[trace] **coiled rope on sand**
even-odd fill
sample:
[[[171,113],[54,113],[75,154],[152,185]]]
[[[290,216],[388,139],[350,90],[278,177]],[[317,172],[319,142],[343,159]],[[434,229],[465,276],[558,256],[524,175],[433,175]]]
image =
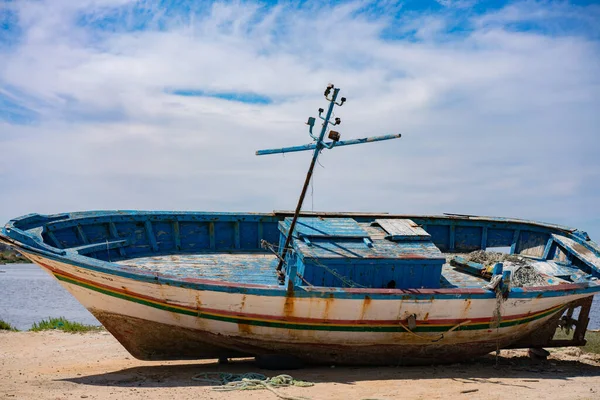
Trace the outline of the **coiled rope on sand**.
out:
[[[256,373],[233,374],[229,373],[213,372],[207,372],[193,376],[191,379],[195,381],[202,382],[213,385],[212,390],[217,391],[257,390],[266,389],[270,391],[280,398],[286,400],[307,400],[307,397],[297,397],[284,395],[276,391],[275,388],[295,386],[300,387],[309,387],[314,386],[314,383],[294,379],[292,376],[283,374],[270,378],[262,374]]]

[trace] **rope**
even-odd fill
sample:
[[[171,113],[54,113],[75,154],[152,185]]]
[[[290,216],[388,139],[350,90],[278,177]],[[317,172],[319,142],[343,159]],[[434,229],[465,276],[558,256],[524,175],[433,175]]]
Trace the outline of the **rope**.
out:
[[[493,316],[496,319],[491,325],[492,328],[495,324],[496,332],[497,336],[496,341],[495,362],[495,366],[498,367],[499,358],[500,352],[500,343],[499,345],[500,339],[499,330],[501,323],[502,319],[501,308],[503,300],[503,295],[499,285],[497,285],[494,290],[495,290],[496,300],[496,306],[494,311]]]
[[[304,283],[310,287],[311,287],[315,286],[313,285],[304,278],[304,276],[297,272],[296,274]]]
[[[501,287],[502,281],[502,275],[494,275],[491,279],[489,284],[485,285],[483,288],[494,291],[496,300],[493,314],[493,318],[490,324],[490,328],[496,328],[496,340],[495,363],[496,367],[498,366],[500,351],[500,336],[499,331],[502,319],[502,311],[501,307],[504,300],[504,296],[503,291]]]
[[[315,213],[314,212],[314,172],[313,175],[311,177],[311,183],[310,181],[311,189],[311,212]]]
[[[344,284],[349,287],[354,287],[365,288],[365,286],[359,284],[353,281],[349,278],[343,276],[333,269],[326,266],[315,259],[313,262],[318,266],[324,269],[338,279]],[[261,247],[270,251],[279,259],[282,260],[281,256],[279,253],[280,247],[276,245],[270,243],[263,239],[261,242]],[[302,275],[297,274],[307,285],[314,286],[306,281]],[[294,248],[289,248],[288,252],[294,252]]]
[[[191,379],[195,381],[212,384],[213,385],[224,385],[231,382],[240,381],[243,379],[263,379],[267,378],[263,375],[258,373],[234,374],[229,373],[213,372],[206,372],[193,376]]]
[[[328,267],[315,259],[314,259],[312,260],[311,260],[314,264],[324,269],[332,275],[338,279],[345,285],[352,288],[364,288],[366,287],[355,282],[349,278],[342,275],[335,270]]]
[[[269,378],[264,375],[257,373],[234,374],[215,372],[207,372],[192,376],[192,380],[218,386],[211,387],[213,391],[220,391],[257,390],[266,389],[270,391],[280,398],[286,400],[306,400],[309,398],[303,397],[286,396],[276,391],[275,388],[295,386],[300,387],[312,387],[315,383],[297,380],[289,375],[284,374]]]
[[[468,320],[461,322],[456,325],[447,331],[447,332],[440,334],[440,336],[436,338],[432,338],[420,335],[414,332],[408,327],[403,324],[399,321],[398,322],[401,327],[407,332],[421,339],[433,342],[436,342],[441,340],[444,339],[444,335],[453,331],[464,325],[465,325],[471,322],[471,320]]]

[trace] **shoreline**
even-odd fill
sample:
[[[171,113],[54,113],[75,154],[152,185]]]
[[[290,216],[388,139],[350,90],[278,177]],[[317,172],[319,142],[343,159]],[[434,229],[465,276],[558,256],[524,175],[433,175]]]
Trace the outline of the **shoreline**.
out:
[[[17,253],[0,252],[0,266],[5,265],[30,263],[30,261]]]
[[[528,358],[526,350],[502,350],[497,365],[493,353],[469,363],[418,367],[346,367],[314,366],[292,371],[262,371],[249,359],[232,360],[228,365],[218,364],[216,360],[153,362],[135,360],[107,331],[76,334],[53,331],[40,332],[0,332],[0,395],[9,398],[64,399],[88,398],[93,399],[139,399],[150,400],[166,398],[189,399],[277,399],[275,395],[265,390],[218,392],[190,378],[198,374],[215,371],[230,373],[242,373],[255,372],[270,376],[286,373],[297,379],[314,382],[316,386],[305,388],[297,387],[283,388],[276,391],[289,396],[302,396],[312,399],[377,400],[401,398],[422,399],[473,398],[500,399],[525,397],[529,399],[545,399],[550,392],[555,399],[591,399],[600,397],[600,354],[585,353],[579,348],[550,349],[551,354],[547,361],[537,362]]]
[[[5,244],[0,243],[0,265],[12,264],[25,263],[31,263],[31,261],[26,258],[19,253],[11,247]]]

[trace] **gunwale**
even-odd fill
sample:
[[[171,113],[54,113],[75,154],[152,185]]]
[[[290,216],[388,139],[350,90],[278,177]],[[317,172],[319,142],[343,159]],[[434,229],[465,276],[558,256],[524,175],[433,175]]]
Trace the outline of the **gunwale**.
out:
[[[68,264],[93,271],[105,273],[152,284],[175,286],[187,289],[209,291],[251,294],[265,296],[286,296],[287,288],[277,285],[244,284],[202,279],[190,278],[179,279],[146,271],[135,271],[130,267],[126,267],[116,263],[109,263],[82,256],[62,257],[49,253],[34,251],[23,244],[19,251],[35,256],[37,253],[51,260]],[[294,292],[294,297],[310,297],[344,299],[362,299],[367,295],[375,300],[423,300],[446,299],[492,299],[496,297],[494,292],[481,288],[450,288],[428,289],[394,289],[360,288],[302,287]],[[588,294],[592,295],[600,291],[600,283],[584,282],[534,287],[511,288],[510,297],[515,298],[527,299],[534,298],[569,296],[573,295]]]

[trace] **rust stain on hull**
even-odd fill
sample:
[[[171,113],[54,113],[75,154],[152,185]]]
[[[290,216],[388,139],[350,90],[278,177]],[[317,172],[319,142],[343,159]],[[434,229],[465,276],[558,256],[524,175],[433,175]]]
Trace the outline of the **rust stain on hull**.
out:
[[[240,305],[240,311],[243,311],[245,306],[246,300],[247,295],[246,297],[245,293],[242,297],[242,299]]]
[[[285,300],[283,308],[283,315],[286,317],[293,317],[294,315],[294,302],[295,298],[293,288],[294,287],[290,284],[287,289],[286,294]]]
[[[370,296],[366,295],[363,301],[363,303],[361,307],[360,320],[364,320],[367,313],[371,305],[371,301],[372,301]]]
[[[324,300],[325,302],[325,306],[322,318],[326,320],[328,320],[331,307],[332,304],[335,300],[333,296],[333,293],[330,293],[328,297]]]
[[[237,324],[238,328],[238,332],[243,335],[248,335],[252,334],[252,328],[250,325],[246,324],[239,323]]]

